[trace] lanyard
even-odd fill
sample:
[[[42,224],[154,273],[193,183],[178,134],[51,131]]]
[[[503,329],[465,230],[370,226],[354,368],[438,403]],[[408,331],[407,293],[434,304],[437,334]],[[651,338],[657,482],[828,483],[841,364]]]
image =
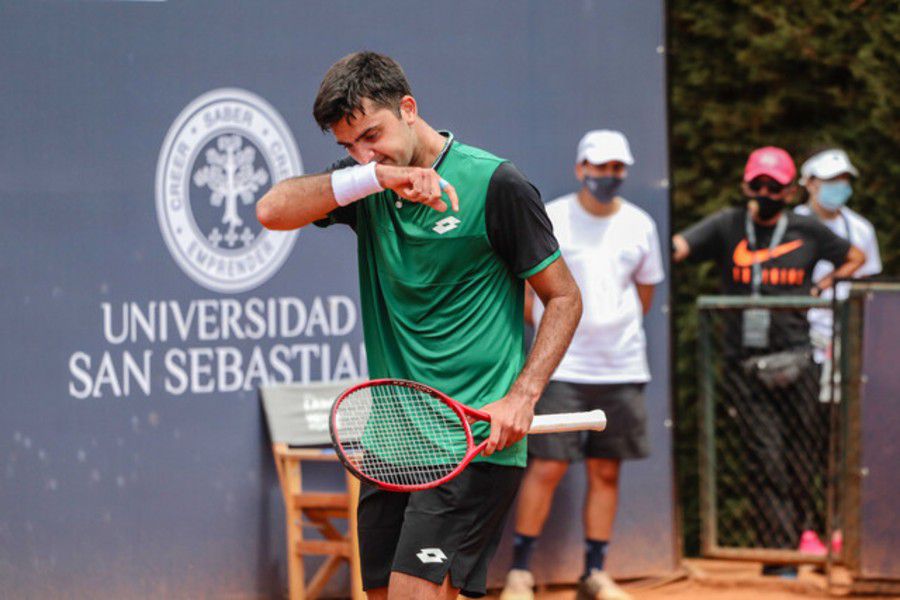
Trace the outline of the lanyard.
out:
[[[851,228],[849,220],[842,210],[843,209],[839,210],[839,214],[842,219],[846,229],[846,238],[849,243],[853,244]]]
[[[785,212],[782,212],[773,232],[769,247],[770,251],[780,244],[786,231],[788,218]],[[755,260],[752,264],[752,296],[760,296],[759,292],[762,281],[762,269],[759,262]],[[746,235],[749,248],[751,252],[756,250],[757,242],[755,229],[748,210],[745,221]]]

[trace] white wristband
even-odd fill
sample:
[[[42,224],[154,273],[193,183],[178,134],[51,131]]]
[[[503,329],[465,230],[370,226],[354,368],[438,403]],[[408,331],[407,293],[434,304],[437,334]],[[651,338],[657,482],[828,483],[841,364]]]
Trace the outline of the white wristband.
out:
[[[335,199],[340,206],[345,206],[369,195],[379,192],[384,189],[379,182],[376,175],[376,164],[374,161],[362,165],[344,168],[333,171],[331,175],[331,184]]]

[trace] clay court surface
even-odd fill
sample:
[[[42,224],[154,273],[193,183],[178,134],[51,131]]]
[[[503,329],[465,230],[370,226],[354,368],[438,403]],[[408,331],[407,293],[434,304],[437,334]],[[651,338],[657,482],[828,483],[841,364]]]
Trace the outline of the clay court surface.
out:
[[[735,600],[793,600],[835,597],[848,597],[846,584],[849,580],[840,574],[836,575],[833,595],[829,596],[824,575],[813,573],[810,567],[801,567],[798,579],[792,580],[760,576],[760,563],[751,563],[689,559],[684,561],[684,571],[663,579],[623,582],[623,588],[631,594],[635,600],[689,599],[704,600],[720,599]],[[539,589],[535,596],[538,600],[571,600],[575,595],[574,588],[554,587],[547,589]],[[900,598],[900,595],[868,595],[864,598]],[[499,594],[499,590],[487,597],[495,600]]]

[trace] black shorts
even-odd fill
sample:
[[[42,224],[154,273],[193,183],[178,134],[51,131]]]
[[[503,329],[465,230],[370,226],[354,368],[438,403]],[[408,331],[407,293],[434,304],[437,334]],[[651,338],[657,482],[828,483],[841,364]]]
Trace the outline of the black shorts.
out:
[[[607,416],[607,428],[601,432],[574,432],[534,435],[528,436],[528,450],[530,455],[539,458],[572,462],[589,458],[630,459],[644,458],[650,454],[649,441],[646,429],[647,417],[643,394],[644,383],[603,384],[586,384],[551,381],[535,408],[535,414],[546,414],[564,412],[579,412],[601,408]]]
[[[389,492],[362,483],[358,511],[358,527],[363,587],[367,590],[388,586],[391,570],[404,573],[441,585],[449,571],[451,584],[468,597],[480,597],[486,593],[486,579],[488,566],[500,540],[508,511],[514,500],[524,469],[481,462],[469,465],[458,477],[434,489],[410,493]]]

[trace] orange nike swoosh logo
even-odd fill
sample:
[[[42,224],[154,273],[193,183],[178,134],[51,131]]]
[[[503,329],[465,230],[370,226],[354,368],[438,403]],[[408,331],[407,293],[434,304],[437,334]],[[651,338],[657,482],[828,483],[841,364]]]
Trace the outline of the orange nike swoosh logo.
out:
[[[734,250],[733,259],[733,263],[739,267],[749,267],[756,263],[763,263],[789,253],[799,248],[803,245],[803,240],[797,240],[782,244],[771,249],[763,249],[751,252],[748,248],[748,243],[746,239],[740,242]]]

